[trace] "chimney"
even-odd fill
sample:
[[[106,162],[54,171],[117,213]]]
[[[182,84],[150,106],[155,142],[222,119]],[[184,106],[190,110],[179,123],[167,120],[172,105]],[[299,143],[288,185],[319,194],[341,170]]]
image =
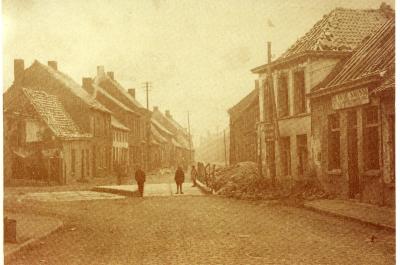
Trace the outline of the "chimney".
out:
[[[172,117],[169,110],[166,110],[165,112],[165,116],[168,118],[172,118]]]
[[[99,77],[103,77],[105,74],[104,66],[97,66],[97,76]]]
[[[153,106],[153,112],[160,110],[158,108],[158,106]]]
[[[22,59],[14,59],[14,85],[17,86],[22,86],[24,75],[24,60]]]
[[[87,91],[88,93],[92,95],[94,92],[94,87],[92,85],[93,82],[91,78],[89,77],[83,77],[82,80],[82,85],[83,89]]]
[[[135,89],[133,88],[129,89],[128,88],[128,92],[135,100]]]
[[[55,70],[58,70],[57,63],[57,61],[48,61],[48,66]]]
[[[268,64],[270,64],[272,59],[271,48],[271,42],[267,42],[267,53],[268,51],[267,60]]]
[[[106,75],[108,75],[110,79],[114,80],[114,72],[110,71],[106,73],[108,74]]]

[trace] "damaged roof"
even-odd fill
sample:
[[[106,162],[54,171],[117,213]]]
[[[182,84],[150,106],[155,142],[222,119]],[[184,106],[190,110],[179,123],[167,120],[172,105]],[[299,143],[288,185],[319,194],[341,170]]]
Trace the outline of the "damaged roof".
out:
[[[328,55],[331,56],[345,56],[350,52],[357,48],[365,39],[375,33],[386,21],[394,16],[394,10],[383,2],[379,9],[354,9],[336,8],[326,15],[311,28],[305,35],[300,38],[277,59],[270,64],[277,65],[284,63],[301,56],[305,56],[314,54],[318,56]],[[261,72],[265,70],[268,64],[265,64],[250,70],[254,73]]]
[[[386,71],[390,69],[394,69],[395,61],[395,22],[393,17],[386,23],[372,36],[361,45],[344,65],[342,69],[328,85],[327,87],[332,87],[341,85],[371,76],[372,75],[379,75],[383,77]]]
[[[362,42],[364,38],[371,35],[385,23],[390,15],[390,11],[387,6],[383,5],[380,9],[374,9],[364,10],[337,8],[326,15],[319,21],[303,36],[294,43],[280,58],[284,58],[305,51],[352,51]]]
[[[82,133],[81,131],[64,108],[60,100],[56,96],[47,94],[46,92],[26,88],[22,88],[24,93],[33,106],[36,111],[54,134],[57,138],[80,138],[91,137],[91,134]]]

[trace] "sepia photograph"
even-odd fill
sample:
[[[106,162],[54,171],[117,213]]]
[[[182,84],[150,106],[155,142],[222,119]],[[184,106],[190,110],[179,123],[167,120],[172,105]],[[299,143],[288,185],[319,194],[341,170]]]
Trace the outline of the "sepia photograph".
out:
[[[118,0],[1,0],[2,71],[3,187],[3,263],[9,265],[257,265],[396,265],[395,104],[395,0]]]

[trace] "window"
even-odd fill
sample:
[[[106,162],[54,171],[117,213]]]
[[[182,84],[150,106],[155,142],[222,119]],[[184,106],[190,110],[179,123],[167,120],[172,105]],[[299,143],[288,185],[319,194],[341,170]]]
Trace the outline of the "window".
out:
[[[86,176],[89,177],[90,175],[90,162],[89,157],[90,159],[89,154],[89,149],[86,149],[86,172],[87,170]]]
[[[288,86],[288,77],[286,73],[285,75],[281,75],[278,80],[278,101],[279,113],[279,117],[284,117],[289,115],[289,105]]]
[[[291,162],[290,143],[290,137],[282,137],[281,140],[280,147],[281,157],[281,161],[282,175],[285,176],[291,175]]]
[[[306,112],[306,107],[305,86],[305,79],[304,70],[299,70],[301,71],[296,71],[294,74],[294,110],[295,114],[298,114]]]
[[[378,109],[375,105],[371,107],[364,108],[363,115],[363,122],[364,126],[363,131],[364,141],[363,145],[364,159],[365,170],[378,169],[380,168],[379,163],[379,126]]]
[[[75,176],[75,168],[76,158],[75,149],[72,149],[71,152],[71,176]]]
[[[307,169],[308,159],[307,139],[307,135],[297,135],[296,137],[297,145],[298,165],[298,175],[304,175]]]
[[[81,178],[84,179],[85,177],[85,153],[83,149],[81,151]]]
[[[328,169],[331,170],[336,169],[340,169],[340,126],[339,115],[337,114],[332,114],[328,116]]]
[[[273,104],[274,104],[272,100],[273,100],[271,96],[272,96],[271,90],[273,89],[273,80],[271,79],[269,79],[268,86],[266,90],[265,89],[264,99],[265,97],[264,104],[265,104],[264,108],[266,111],[266,122],[268,123],[272,123],[273,119]]]

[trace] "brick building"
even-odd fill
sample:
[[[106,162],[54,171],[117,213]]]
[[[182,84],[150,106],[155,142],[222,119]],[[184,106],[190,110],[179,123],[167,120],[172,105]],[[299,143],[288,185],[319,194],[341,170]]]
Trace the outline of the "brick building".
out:
[[[357,199],[363,202],[394,206],[395,198],[394,121],[395,110],[394,103],[394,94],[395,80],[394,76],[395,60],[395,21],[391,19],[359,47],[341,69],[341,71],[328,80],[328,84],[324,84],[318,87],[310,94],[312,110],[312,139],[313,163],[317,171],[318,176],[328,191],[343,198]]]
[[[154,107],[152,118],[167,131],[172,133],[171,142],[167,150],[167,160],[169,160],[168,165],[174,167],[179,165],[186,168],[194,159],[194,150],[191,148],[192,146],[191,138],[186,130],[178,123],[174,120],[172,116],[168,110],[164,114],[156,107]]]
[[[338,64],[350,56],[353,50],[366,38],[378,30],[394,12],[384,4],[380,9],[372,10],[358,10],[338,8],[332,11],[317,23],[301,38],[276,60],[271,62],[271,53],[269,45],[269,60],[267,64],[252,69],[253,73],[257,74],[260,85],[260,125],[258,129],[262,162],[263,175],[291,185],[298,181],[302,181],[311,170],[311,115],[310,100],[305,95],[329,76],[338,66]]]
[[[143,167],[146,167],[147,155],[147,137],[150,137],[150,123],[151,113],[138,102],[135,97],[135,89],[125,89],[114,77],[114,72],[109,72],[105,73],[103,66],[97,66],[97,74],[95,78],[93,78],[94,92],[96,96],[96,99],[112,109],[115,116],[125,126],[130,129],[129,138],[129,165],[139,164]]]
[[[257,144],[258,140],[257,135],[257,124],[259,121],[259,90],[257,86],[244,98],[234,106],[228,110],[230,118],[229,128],[230,132],[229,159],[229,164],[233,165],[239,162],[248,161],[258,162],[257,151]]]
[[[96,177],[109,176],[112,171],[111,152],[112,148],[111,127],[111,112],[106,108],[94,99],[73,80],[68,76],[58,70],[57,62],[53,61],[49,61],[48,66],[36,61],[30,67],[25,69],[23,60],[15,60],[14,65],[14,75],[15,79],[13,85],[5,93],[4,98],[16,87],[24,87],[45,92],[49,95],[53,95],[57,97],[65,110],[77,126],[81,129],[83,133],[88,133],[92,135],[91,142],[91,152],[93,155],[88,159],[91,169],[91,175]]]
[[[69,184],[79,181],[87,181],[93,176],[92,165],[93,157],[91,140],[92,135],[84,132],[78,127],[66,111],[57,96],[50,95],[43,91],[14,86],[9,89],[4,97],[4,149],[5,185],[22,183],[31,184],[41,182],[57,184]]]

